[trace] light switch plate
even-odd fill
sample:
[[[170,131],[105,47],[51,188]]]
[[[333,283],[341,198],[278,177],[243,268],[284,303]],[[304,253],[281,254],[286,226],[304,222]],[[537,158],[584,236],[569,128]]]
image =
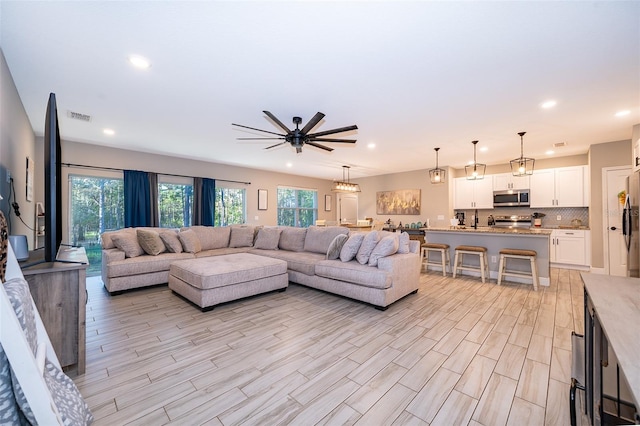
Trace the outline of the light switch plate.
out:
[[[561,215],[557,215],[556,219],[558,220],[556,221],[560,221],[561,219]]]

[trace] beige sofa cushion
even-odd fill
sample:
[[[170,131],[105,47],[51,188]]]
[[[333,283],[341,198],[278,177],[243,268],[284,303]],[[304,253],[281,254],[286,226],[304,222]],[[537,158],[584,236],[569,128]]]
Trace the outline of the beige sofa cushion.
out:
[[[282,229],[274,227],[264,227],[259,230],[254,244],[254,248],[260,249],[271,250],[277,250],[280,236]]]
[[[166,251],[166,247],[164,243],[160,237],[159,233],[155,231],[142,229],[139,229],[136,231],[138,242],[145,252],[147,254],[151,255],[156,256]]]
[[[178,232],[171,230],[160,231],[159,235],[161,239],[165,245],[167,251],[174,253],[179,253],[183,252],[182,245],[178,237]]]
[[[359,263],[364,265],[368,263],[371,254],[378,243],[379,239],[378,231],[369,231],[365,236],[356,255],[356,259]]]
[[[231,228],[228,226],[219,227],[211,226],[205,226],[197,225],[186,228],[181,228],[181,231],[187,229],[194,231],[200,241],[201,247],[202,250],[206,250],[229,247]]]
[[[196,253],[201,252],[202,248],[200,240],[194,231],[190,229],[181,230],[178,234],[178,237],[182,245],[184,252],[192,253]]]
[[[171,263],[177,260],[192,259],[195,255],[188,253],[170,253],[166,252],[156,256],[141,256],[134,258],[117,261],[113,261],[108,264],[106,268],[106,276],[109,278],[134,276],[138,275],[161,272],[167,273],[167,279],[169,268]],[[132,286],[129,288],[134,288],[138,286]]]
[[[108,249],[117,248],[113,240],[113,236],[120,233],[129,233],[136,234],[136,228],[123,228],[123,229],[111,231],[106,231],[101,234],[101,239],[102,249]]]
[[[348,235],[349,231],[348,228],[339,226],[324,227],[310,226],[307,230],[304,247],[304,251],[319,253],[326,255],[329,246],[333,240],[337,235],[344,234]]]
[[[325,255],[309,252],[296,252],[285,250],[265,250],[253,248],[248,252],[250,253],[266,257],[270,257],[283,260],[287,262],[287,267],[289,271],[299,272],[306,275],[313,276],[315,273],[315,265],[320,261],[324,259]]]
[[[300,252],[304,250],[305,241],[305,237],[307,233],[307,228],[283,227],[280,236],[278,247],[283,250],[287,250],[296,252]]]
[[[379,259],[383,257],[389,256],[396,253],[398,249],[399,245],[399,240],[398,235],[388,235],[380,240],[375,247],[371,254],[369,258],[368,265],[371,266],[377,266]]]
[[[377,268],[366,265],[362,265],[355,261],[347,262],[342,262],[339,260],[324,260],[317,263],[315,269],[315,274],[321,277],[356,284],[367,287],[383,289],[391,287],[392,283],[392,278],[391,273]]]
[[[136,257],[145,254],[145,252],[138,242],[137,236],[135,232],[128,231],[126,232],[120,232],[112,234],[111,238],[116,247],[121,250],[125,252],[125,257],[130,258]]]
[[[245,247],[249,247],[253,246],[254,234],[254,227],[247,225],[240,225],[236,226],[231,226],[229,247],[232,248]]]
[[[360,247],[365,235],[364,233],[353,233],[349,235],[349,239],[345,242],[342,248],[339,256],[340,260],[344,262],[348,262],[354,259]]]

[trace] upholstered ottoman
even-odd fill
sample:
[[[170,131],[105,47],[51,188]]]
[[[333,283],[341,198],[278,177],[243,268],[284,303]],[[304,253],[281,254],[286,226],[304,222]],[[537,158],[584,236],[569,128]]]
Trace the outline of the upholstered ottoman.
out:
[[[170,265],[168,286],[171,290],[200,307],[204,311],[210,310],[218,304],[275,290],[286,290],[288,283],[287,263],[281,260],[245,253],[224,255],[176,261]]]

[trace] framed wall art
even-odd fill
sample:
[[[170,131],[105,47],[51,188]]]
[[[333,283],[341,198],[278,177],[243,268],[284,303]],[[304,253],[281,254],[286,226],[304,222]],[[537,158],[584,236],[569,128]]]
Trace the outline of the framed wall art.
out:
[[[258,189],[258,210],[267,210],[268,206],[268,191],[265,189]]]
[[[379,215],[420,215],[421,195],[421,189],[408,189],[404,190],[380,191],[376,193],[376,213]]]
[[[325,195],[325,200],[324,211],[331,211],[332,207],[332,199],[331,195]]]

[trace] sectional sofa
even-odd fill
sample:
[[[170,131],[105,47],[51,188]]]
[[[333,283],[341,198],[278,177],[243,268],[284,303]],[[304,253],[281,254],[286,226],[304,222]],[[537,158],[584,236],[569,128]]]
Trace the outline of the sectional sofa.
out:
[[[112,294],[135,288],[167,283],[171,263],[183,260],[237,253],[246,253],[280,259],[286,261],[289,281],[295,283],[354,299],[383,308],[418,289],[420,270],[419,242],[410,240],[408,235],[383,231],[351,232],[345,227],[255,227],[247,225],[221,227],[194,226],[180,229],[148,228],[131,228],[102,233],[102,279],[107,290]]]

